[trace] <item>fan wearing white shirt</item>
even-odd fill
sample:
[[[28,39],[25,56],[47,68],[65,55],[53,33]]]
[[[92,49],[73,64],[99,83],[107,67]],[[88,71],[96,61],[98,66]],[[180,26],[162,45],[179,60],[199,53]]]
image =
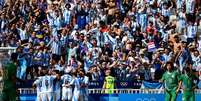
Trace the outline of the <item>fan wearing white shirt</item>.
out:
[[[70,86],[69,85],[72,80],[73,79],[71,75],[67,74],[63,74],[65,75],[61,76],[62,84],[62,101],[71,101],[72,97],[72,87]]]
[[[195,8],[196,0],[185,0],[186,8],[186,12],[187,14],[191,14],[195,12]]]
[[[28,39],[27,34],[27,28],[25,26],[21,25],[20,28],[17,28],[18,31],[20,36],[20,40],[22,40],[23,41]]]
[[[168,4],[166,3],[164,3],[161,9],[161,12],[163,16],[168,17],[170,16],[170,12],[173,5],[170,6],[172,7],[168,7]]]
[[[187,42],[189,43],[193,42],[197,32],[197,27],[198,26],[194,25],[191,21],[187,27]]]
[[[63,10],[64,26],[65,26],[70,24],[72,17],[72,13],[71,15],[72,11],[70,10],[71,6],[70,4],[66,4],[64,9]]]
[[[196,0],[185,0],[186,10],[186,14],[188,22],[189,21],[195,22],[196,17],[195,14],[195,10]]]
[[[194,50],[194,51],[191,55],[193,63],[193,69],[198,71],[198,67],[200,67],[201,65],[201,59],[200,54],[198,50]]]
[[[184,4],[184,1],[186,0],[176,0],[176,2],[177,10],[182,9],[182,8]]]

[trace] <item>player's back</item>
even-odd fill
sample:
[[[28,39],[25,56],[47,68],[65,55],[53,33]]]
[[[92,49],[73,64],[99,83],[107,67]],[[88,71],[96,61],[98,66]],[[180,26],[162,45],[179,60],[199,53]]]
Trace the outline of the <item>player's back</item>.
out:
[[[40,97],[42,93],[43,93],[41,87],[42,89],[42,78],[41,80],[42,76],[41,76],[39,77],[35,80],[33,84],[36,86],[37,96],[37,101],[40,101],[41,99],[41,97]]]
[[[42,79],[42,88],[41,88],[43,92],[53,92],[54,88],[53,82],[56,77],[55,76],[51,76],[47,75],[45,76],[44,76],[40,79]]]
[[[66,74],[62,76],[61,79],[64,85],[65,84],[69,84],[72,80],[72,76],[68,75],[70,74]]]
[[[81,87],[80,89],[82,94],[83,92],[84,94],[87,93],[88,88],[89,78],[86,76],[82,77],[79,78]]]
[[[71,85],[73,85],[74,89],[74,94],[76,92],[80,92],[80,83],[81,83],[78,77],[76,77],[71,81]]]
[[[67,101],[71,100],[73,94],[72,93],[72,86],[67,86],[71,83],[69,82],[72,82],[73,79],[71,75],[67,74],[63,74],[65,75],[61,76],[62,84],[62,100],[67,100]]]

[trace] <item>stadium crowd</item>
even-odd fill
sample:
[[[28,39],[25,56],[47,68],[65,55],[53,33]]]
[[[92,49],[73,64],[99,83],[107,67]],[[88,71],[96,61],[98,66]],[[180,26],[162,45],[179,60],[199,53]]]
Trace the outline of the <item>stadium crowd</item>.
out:
[[[169,61],[174,62],[174,65],[182,74],[187,62],[192,64],[192,68],[199,76],[201,81],[201,59],[200,55],[201,49],[201,4],[200,0],[1,0],[0,3],[0,43],[1,47],[17,47],[17,52],[19,55],[18,60],[17,77],[23,80],[30,79],[35,79],[41,75],[44,69],[48,70],[49,75],[55,70],[59,71],[63,74],[80,73],[77,71],[84,71],[84,74],[88,76],[90,80],[94,81],[99,80],[104,80],[106,70],[111,70],[111,75],[118,80],[141,80],[152,81],[159,80],[165,71],[164,65]]]

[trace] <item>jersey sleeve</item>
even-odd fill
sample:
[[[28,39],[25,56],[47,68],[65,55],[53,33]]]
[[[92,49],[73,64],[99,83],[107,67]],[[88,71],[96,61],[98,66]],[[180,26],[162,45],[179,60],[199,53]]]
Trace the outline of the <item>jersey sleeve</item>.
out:
[[[35,85],[39,85],[39,84],[41,80],[39,77],[37,80],[35,80],[33,84]]]
[[[61,80],[63,80],[64,76],[61,76]]]
[[[70,85],[74,85],[75,83],[75,79],[72,79],[70,83]]]
[[[61,81],[63,84],[64,80],[64,76],[65,75],[61,76]]]

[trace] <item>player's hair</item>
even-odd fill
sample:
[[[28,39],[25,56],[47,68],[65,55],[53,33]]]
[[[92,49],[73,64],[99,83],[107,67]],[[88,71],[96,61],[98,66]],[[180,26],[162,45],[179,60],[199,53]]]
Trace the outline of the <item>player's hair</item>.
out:
[[[11,61],[17,62],[18,58],[18,54],[16,53],[12,53],[11,56]]]
[[[187,68],[184,68],[185,73],[186,72],[190,72],[190,68],[189,67],[185,67]]]
[[[171,67],[171,69],[174,69],[174,65],[172,61],[169,61],[167,62],[165,67],[167,67],[168,63]]]

